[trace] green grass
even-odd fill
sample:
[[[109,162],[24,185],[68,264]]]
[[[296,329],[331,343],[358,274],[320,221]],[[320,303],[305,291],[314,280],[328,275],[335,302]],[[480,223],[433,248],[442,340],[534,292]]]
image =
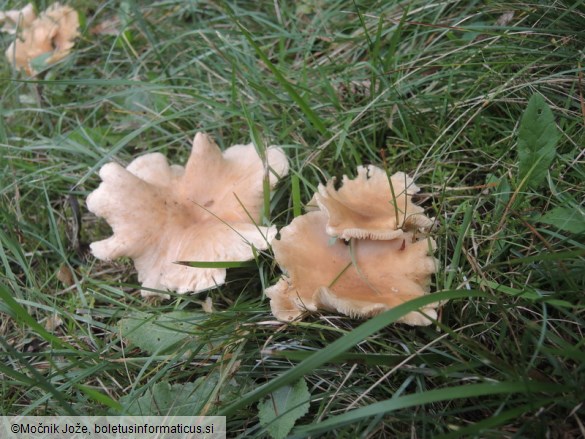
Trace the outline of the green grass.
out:
[[[360,437],[575,437],[585,435],[583,397],[585,386],[585,242],[582,234],[538,219],[555,208],[585,209],[585,78],[585,1],[398,2],[386,1],[215,2],[171,1],[164,2],[110,1],[96,9],[95,2],[80,0],[71,3],[86,16],[82,34],[71,56],[32,80],[13,72],[2,57],[0,77],[0,415],[131,413],[138,399],[148,397],[158,384],[199,385],[193,398],[205,402],[201,413],[227,415],[229,437],[266,437],[266,430],[259,424],[257,404],[273,390],[304,377],[311,395],[310,412],[298,420],[291,436]],[[282,144],[290,160],[291,172],[275,189],[264,216],[280,228],[299,215],[319,184],[332,176],[355,175],[357,164],[371,164],[411,174],[422,189],[419,201],[436,221],[439,269],[433,281],[434,297],[449,298],[437,325],[417,329],[392,323],[418,304],[407,304],[363,323],[331,313],[315,314],[296,324],[276,323],[262,291],[281,275],[271,256],[259,255],[258,264],[229,269],[226,284],[205,293],[158,302],[142,300],[131,260],[102,263],[88,254],[87,243],[110,236],[108,225],[87,211],[84,198],[99,185],[98,168],[112,160],[125,164],[144,152],[162,151],[174,163],[185,163],[192,137],[198,130],[210,133],[222,148],[254,139],[257,145]],[[540,93],[552,110],[560,135],[555,158],[541,186],[532,189],[518,178],[518,124],[532,94]],[[119,321],[141,312],[155,315],[188,310],[170,330],[174,348],[160,352],[145,351],[120,332]],[[120,36],[91,36],[90,27],[115,14],[121,18]],[[216,312],[202,316],[201,305],[209,296]],[[0,10],[25,4],[0,0]],[[0,41],[5,48],[13,37],[2,34]],[[41,11],[49,2],[35,1]]]

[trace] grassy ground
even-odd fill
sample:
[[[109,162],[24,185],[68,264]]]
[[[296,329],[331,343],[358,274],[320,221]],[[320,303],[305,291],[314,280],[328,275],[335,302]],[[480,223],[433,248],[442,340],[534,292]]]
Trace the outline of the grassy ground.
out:
[[[585,354],[584,339],[585,245],[578,227],[539,222],[542,214],[559,207],[584,212],[584,88],[585,1],[414,1],[167,2],[108,1],[96,9],[95,2],[79,0],[72,3],[86,16],[82,35],[73,54],[32,81],[13,72],[6,61],[0,62],[0,319],[0,415],[134,413],[139,406],[153,413],[166,408],[150,405],[166,389],[187,413],[226,414],[230,436],[265,437],[256,408],[269,392],[304,377],[311,396],[310,411],[297,421],[291,434],[348,437],[577,437],[585,435],[583,399]],[[210,132],[222,147],[256,138],[285,147],[292,173],[276,188],[271,205],[273,223],[280,227],[293,220],[292,175],[298,178],[302,203],[309,201],[318,183],[331,176],[354,175],[357,164],[372,164],[413,174],[423,190],[419,201],[437,221],[436,236],[440,264],[432,289],[451,301],[442,308],[440,324],[418,329],[390,323],[408,310],[400,309],[364,323],[339,315],[315,314],[300,323],[282,324],[274,321],[262,288],[274,283],[280,273],[271,257],[262,257],[257,267],[232,270],[225,285],[204,294],[150,304],[141,299],[131,261],[100,262],[87,253],[87,243],[110,235],[107,224],[86,211],[85,198],[99,184],[98,169],[111,159],[124,163],[145,152],[162,151],[173,163],[184,163],[195,131]],[[543,183],[532,189],[519,178],[517,145],[519,121],[531,95],[541,93],[552,110],[560,133],[556,156]],[[161,349],[141,337],[131,316],[160,329]],[[117,15],[121,32],[116,36],[90,34],[91,26]],[[203,314],[201,304],[209,296],[217,312]],[[25,5],[0,1],[0,9]],[[49,2],[35,1],[41,11]]]

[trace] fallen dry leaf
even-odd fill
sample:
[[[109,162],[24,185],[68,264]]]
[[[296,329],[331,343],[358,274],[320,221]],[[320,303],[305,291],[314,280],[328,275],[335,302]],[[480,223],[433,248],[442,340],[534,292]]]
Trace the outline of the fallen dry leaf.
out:
[[[119,35],[121,31],[120,28],[120,21],[118,17],[106,19],[94,26],[90,30],[90,34],[95,35],[106,35],[115,36]]]
[[[66,264],[62,264],[59,269],[56,275],[57,279],[62,282],[64,286],[68,287],[73,285],[74,283],[74,279],[73,274],[71,270]]]

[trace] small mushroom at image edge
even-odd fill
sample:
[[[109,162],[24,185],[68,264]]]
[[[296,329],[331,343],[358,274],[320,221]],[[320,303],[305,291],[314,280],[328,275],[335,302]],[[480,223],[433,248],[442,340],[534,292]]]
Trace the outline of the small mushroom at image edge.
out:
[[[13,10],[5,13],[5,23],[2,29],[8,32],[17,34],[5,53],[8,60],[17,70],[24,70],[27,75],[32,76],[38,73],[33,65],[35,61],[45,54],[46,58],[42,60],[41,65],[47,66],[55,63],[68,56],[74,45],[74,41],[79,35],[79,20],[78,13],[70,7],[55,3],[36,18],[31,4],[24,8],[19,16],[15,16]],[[18,17],[18,21],[13,20]]]
[[[36,19],[36,15],[33,4],[29,3],[22,10],[16,10],[0,11],[0,23],[3,25],[0,28],[0,32],[5,32],[11,34],[15,34],[18,29],[22,29],[29,26]]]
[[[105,218],[113,230],[113,237],[90,244],[91,252],[99,259],[110,260],[125,256],[133,259],[142,287],[142,296],[163,295],[168,290],[180,293],[195,292],[222,284],[225,280],[226,270],[222,268],[196,268],[174,263],[178,261],[204,261],[208,262],[243,261],[254,258],[254,249],[265,250],[276,234],[275,226],[263,227],[256,224],[260,219],[263,202],[263,181],[267,171],[271,187],[275,185],[278,179],[288,173],[288,162],[283,150],[273,146],[266,150],[266,163],[259,157],[253,144],[232,146],[223,152],[208,136],[198,132],[193,142],[192,152],[186,166],[170,165],[161,153],[147,154],[134,160],[125,168],[115,163],[106,164],[100,169],[101,185],[87,197],[87,208],[98,216]]]

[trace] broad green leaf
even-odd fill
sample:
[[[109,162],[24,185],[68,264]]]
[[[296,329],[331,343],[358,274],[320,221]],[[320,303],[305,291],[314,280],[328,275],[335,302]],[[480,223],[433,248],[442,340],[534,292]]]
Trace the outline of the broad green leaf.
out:
[[[120,404],[125,407],[124,414],[132,416],[163,416],[171,414],[174,416],[197,416],[207,401],[207,396],[211,391],[216,383],[206,377],[201,377],[192,383],[178,384],[171,385],[167,382],[158,382],[142,396],[134,400],[129,396],[125,396],[120,399]]]
[[[556,155],[556,145],[559,139],[560,135],[555,123],[553,113],[540,94],[534,94],[531,98],[520,122],[518,137],[519,179],[521,180],[525,179],[529,187],[535,188],[545,179],[547,171]]]
[[[585,212],[584,212],[578,208],[560,207],[556,207],[549,211],[538,219],[540,222],[554,226],[561,230],[576,234],[585,232]]]
[[[285,438],[294,426],[295,422],[301,417],[306,414],[309,409],[310,403],[310,394],[304,379],[301,379],[291,386],[287,385],[273,392],[263,401],[259,403],[258,407],[260,424],[267,429],[273,439],[280,439]]]
[[[187,345],[194,350],[200,347],[201,343],[193,334],[195,323],[208,317],[207,314],[191,312],[178,311],[159,315],[144,313],[136,313],[129,317],[121,320],[118,323],[122,336],[135,346],[150,353],[155,353],[162,354],[177,346],[185,347]]]
[[[30,64],[33,70],[37,72],[41,71],[48,67],[47,61],[52,55],[53,57],[53,52],[46,52],[34,58],[30,61]]]
[[[162,416],[171,414],[175,416],[184,416],[213,415],[216,409],[223,401],[235,399],[251,385],[248,377],[222,379],[220,372],[213,372],[209,375],[200,377],[193,382],[172,385],[165,381],[158,382],[148,389],[144,394],[137,398],[132,395],[126,395],[120,399],[121,410],[125,415]]]

